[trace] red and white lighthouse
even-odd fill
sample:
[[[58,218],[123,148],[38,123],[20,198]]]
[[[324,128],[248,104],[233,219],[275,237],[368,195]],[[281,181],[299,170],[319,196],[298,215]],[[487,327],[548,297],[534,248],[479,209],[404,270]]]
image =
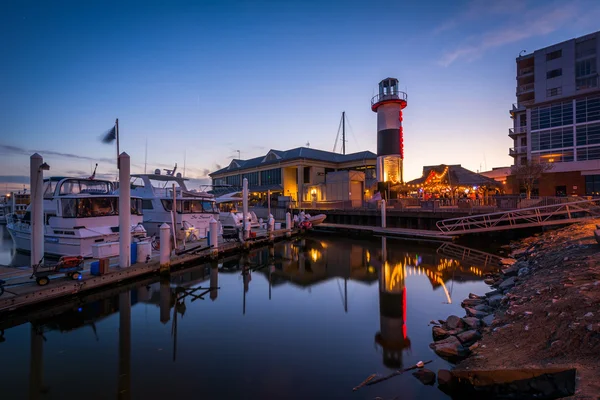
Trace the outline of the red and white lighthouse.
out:
[[[377,180],[379,183],[379,189],[382,194],[386,191],[390,184],[403,183],[403,162],[404,154],[403,144],[402,111],[407,105],[407,93],[398,90],[398,80],[395,78],[386,78],[379,83],[378,94],[372,98],[371,103],[372,111],[377,112]]]

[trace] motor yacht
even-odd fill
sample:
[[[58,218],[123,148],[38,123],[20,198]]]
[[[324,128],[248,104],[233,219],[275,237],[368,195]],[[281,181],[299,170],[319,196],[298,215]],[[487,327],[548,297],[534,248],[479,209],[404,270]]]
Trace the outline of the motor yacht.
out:
[[[96,179],[55,177],[44,180],[43,192],[44,236],[44,255],[59,256],[73,256],[92,257],[92,245],[119,242],[119,197],[114,192],[113,182]],[[7,215],[7,227],[18,251],[29,252],[31,247],[31,215],[29,206],[23,216],[13,213]],[[146,233],[143,226],[142,199],[131,197],[131,221],[130,234],[137,240],[145,237]]]
[[[203,192],[189,190],[186,185],[187,178],[183,178],[181,174],[173,175],[174,171],[169,171],[165,174],[161,174],[159,169],[156,169],[154,174],[137,174],[131,176],[131,195],[142,198],[142,207],[144,215],[144,226],[150,236],[159,235],[159,227],[165,223],[172,226],[173,222],[172,207],[174,190],[176,205],[176,231],[178,240],[192,241],[207,237],[211,218],[219,220],[219,213],[213,195]]]

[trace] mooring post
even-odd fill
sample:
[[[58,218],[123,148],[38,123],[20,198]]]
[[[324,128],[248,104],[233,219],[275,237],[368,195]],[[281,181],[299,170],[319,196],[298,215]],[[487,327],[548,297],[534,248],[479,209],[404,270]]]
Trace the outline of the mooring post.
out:
[[[130,186],[130,156],[124,152],[119,155],[118,161],[120,166],[119,171],[119,268],[126,268],[131,266],[131,209]]]
[[[43,157],[36,152],[30,158],[30,176],[31,198],[30,202],[31,206],[31,263],[34,264],[41,262],[44,255],[44,227],[43,194]],[[13,206],[13,213],[16,211]]]
[[[291,216],[290,212],[287,212],[286,215],[286,237],[291,237],[291,232],[292,228],[291,223]]]
[[[119,312],[120,316],[119,331],[119,359],[118,398],[120,400],[127,400],[131,399],[131,291],[127,291],[119,294]]]
[[[269,214],[268,223],[267,221],[267,226],[269,234],[269,240],[272,241],[274,240],[274,230],[275,222],[274,218],[272,214]]]
[[[382,228],[386,228],[386,200],[381,200],[381,224]]]
[[[30,366],[29,389],[29,398],[33,400],[42,399],[44,391],[43,390],[43,373],[44,369],[43,364],[43,356],[44,338],[42,334],[33,323],[31,323],[30,336],[31,334],[30,347]]]
[[[218,246],[219,248],[218,241],[218,222],[213,218],[215,217],[211,217],[209,224],[209,237],[211,249],[211,253],[213,257],[217,257],[219,251]]]
[[[170,229],[169,224],[163,223],[160,227],[160,272],[168,272],[170,268],[170,256],[171,250]]]
[[[247,221],[249,217],[248,206],[248,199],[249,195],[248,188],[248,182],[247,178],[244,178],[243,181],[242,199],[243,211],[243,234],[244,240],[248,239],[250,236],[251,224]]]

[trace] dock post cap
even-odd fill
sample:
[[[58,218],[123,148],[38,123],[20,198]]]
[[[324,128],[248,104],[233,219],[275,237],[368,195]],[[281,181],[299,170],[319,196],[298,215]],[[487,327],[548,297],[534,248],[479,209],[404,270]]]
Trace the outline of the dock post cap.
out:
[[[36,153],[33,154],[29,157],[32,159],[43,159],[43,158],[40,154],[36,152]]]
[[[217,223],[217,219],[216,221],[215,219],[212,215],[211,218],[209,222],[210,224]]]
[[[119,158],[130,158],[130,156],[125,152],[123,152],[119,154]]]
[[[170,227],[167,223],[163,223],[160,227],[160,229],[170,229]]]

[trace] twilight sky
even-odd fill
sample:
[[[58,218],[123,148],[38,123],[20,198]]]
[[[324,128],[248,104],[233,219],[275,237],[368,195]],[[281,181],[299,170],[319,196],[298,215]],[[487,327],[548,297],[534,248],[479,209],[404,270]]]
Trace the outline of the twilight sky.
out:
[[[148,171],[186,162],[186,176],[205,181],[208,173],[228,164],[240,149],[243,160],[265,154],[271,148],[283,150],[306,145],[332,151],[341,114],[345,110],[349,120],[347,151],[376,150],[376,115],[369,108],[378,81],[392,75],[408,93],[408,106],[404,113],[405,151],[405,180],[420,177],[422,165],[457,163],[475,171],[510,165],[508,128],[512,126],[508,111],[515,99],[515,59],[521,50],[530,51],[599,30],[600,4],[597,0],[561,1],[487,0],[445,1],[352,0],[250,1],[58,1],[4,0],[0,7],[0,192],[22,188],[29,175],[29,155],[37,150],[52,167],[48,175],[88,175],[97,161],[99,176],[116,176],[116,147],[101,143],[99,138],[119,117],[122,149],[132,156],[132,172],[143,172],[146,139],[148,143]]]

